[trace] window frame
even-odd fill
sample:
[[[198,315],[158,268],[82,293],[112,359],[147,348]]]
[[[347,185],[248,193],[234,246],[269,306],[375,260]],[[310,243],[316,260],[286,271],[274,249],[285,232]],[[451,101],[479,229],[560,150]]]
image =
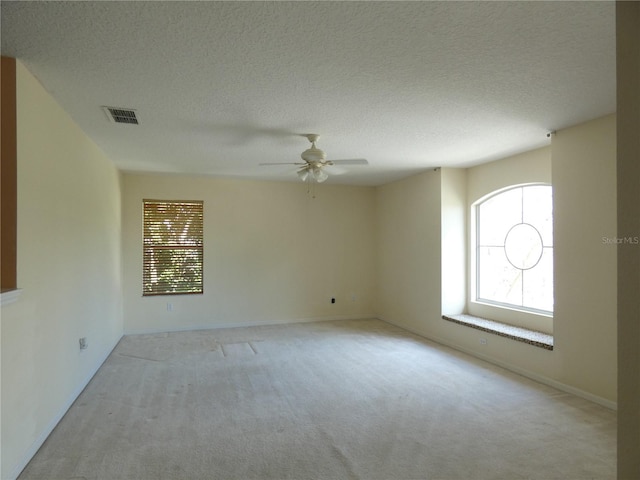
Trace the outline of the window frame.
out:
[[[204,293],[204,202],[200,200],[171,200],[143,199],[142,240],[142,297],[150,297],[164,295],[198,295]],[[199,262],[199,281],[195,281],[186,287],[195,289],[186,291],[184,289],[176,290],[166,284],[166,288],[158,288],[158,282],[153,290],[149,290],[146,286],[152,282],[147,281],[149,277],[148,270],[153,267],[153,263],[147,261],[150,252],[169,251],[195,251],[196,251]],[[148,205],[165,206],[178,204],[187,205],[200,205],[195,210],[196,220],[200,224],[196,226],[196,235],[188,235],[185,243],[166,243],[152,244],[151,237],[147,236],[148,228],[147,217]],[[176,215],[164,218],[170,221],[175,221]]]
[[[470,301],[471,305],[481,306],[491,308],[495,308],[505,311],[526,315],[532,315],[538,317],[546,317],[552,319],[554,314],[553,310],[547,310],[488,299],[480,297],[479,238],[480,240],[480,206],[487,201],[497,196],[512,190],[530,187],[543,186],[553,188],[552,184],[544,182],[531,182],[527,183],[514,184],[493,191],[483,196],[471,204],[471,213],[470,217],[472,220],[471,228],[470,249],[471,259],[470,266],[472,270],[470,290],[471,296]],[[550,247],[552,251],[552,260],[553,256],[554,247],[553,241]],[[545,246],[542,248],[549,248],[549,246]]]

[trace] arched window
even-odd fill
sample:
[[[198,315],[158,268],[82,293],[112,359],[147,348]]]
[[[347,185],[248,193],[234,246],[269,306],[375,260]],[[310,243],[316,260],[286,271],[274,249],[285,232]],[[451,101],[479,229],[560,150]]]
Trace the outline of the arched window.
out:
[[[476,220],[475,283],[475,301],[546,314],[553,314],[553,234],[552,189],[551,185],[525,185],[504,190],[483,199],[475,205]]]

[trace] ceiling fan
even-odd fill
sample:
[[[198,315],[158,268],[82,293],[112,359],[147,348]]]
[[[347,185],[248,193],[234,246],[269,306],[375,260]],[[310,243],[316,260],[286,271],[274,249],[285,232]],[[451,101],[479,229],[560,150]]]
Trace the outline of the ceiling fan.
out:
[[[302,167],[297,172],[298,177],[303,181],[314,181],[318,183],[324,182],[329,176],[324,168],[336,165],[367,165],[368,161],[364,159],[326,160],[326,155],[324,151],[316,147],[316,142],[319,138],[319,134],[302,134],[311,142],[311,147],[301,153],[301,157],[304,162],[263,163],[259,165],[297,165]]]

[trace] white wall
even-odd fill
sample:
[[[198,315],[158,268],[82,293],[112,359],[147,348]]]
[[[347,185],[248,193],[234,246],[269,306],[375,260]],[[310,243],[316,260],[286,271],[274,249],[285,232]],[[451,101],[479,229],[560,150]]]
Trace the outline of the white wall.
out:
[[[118,341],[122,333],[122,311],[120,273],[120,197],[119,174],[102,152],[86,137],[21,64],[17,62],[18,236],[17,283],[23,291],[18,301],[2,308],[1,326],[2,356],[2,479],[13,478],[21,470]],[[80,352],[79,337],[88,337],[89,349]]]
[[[375,215],[374,188],[316,185],[314,198],[307,194],[305,183],[265,182],[183,176],[123,174],[123,272],[125,311],[125,331],[130,333],[262,324],[320,319],[372,317],[375,279],[374,251],[375,243],[374,219]],[[142,202],[144,198],[204,200],[204,295],[191,295],[142,297]],[[172,304],[172,311],[167,311],[167,302]],[[336,298],[336,304],[330,304],[331,296]]]

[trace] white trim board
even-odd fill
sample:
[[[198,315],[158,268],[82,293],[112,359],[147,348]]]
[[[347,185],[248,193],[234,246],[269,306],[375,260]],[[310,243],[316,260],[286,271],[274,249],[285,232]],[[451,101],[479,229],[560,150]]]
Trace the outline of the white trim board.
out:
[[[14,289],[0,294],[0,305],[3,306],[16,302],[22,293],[22,289]]]

